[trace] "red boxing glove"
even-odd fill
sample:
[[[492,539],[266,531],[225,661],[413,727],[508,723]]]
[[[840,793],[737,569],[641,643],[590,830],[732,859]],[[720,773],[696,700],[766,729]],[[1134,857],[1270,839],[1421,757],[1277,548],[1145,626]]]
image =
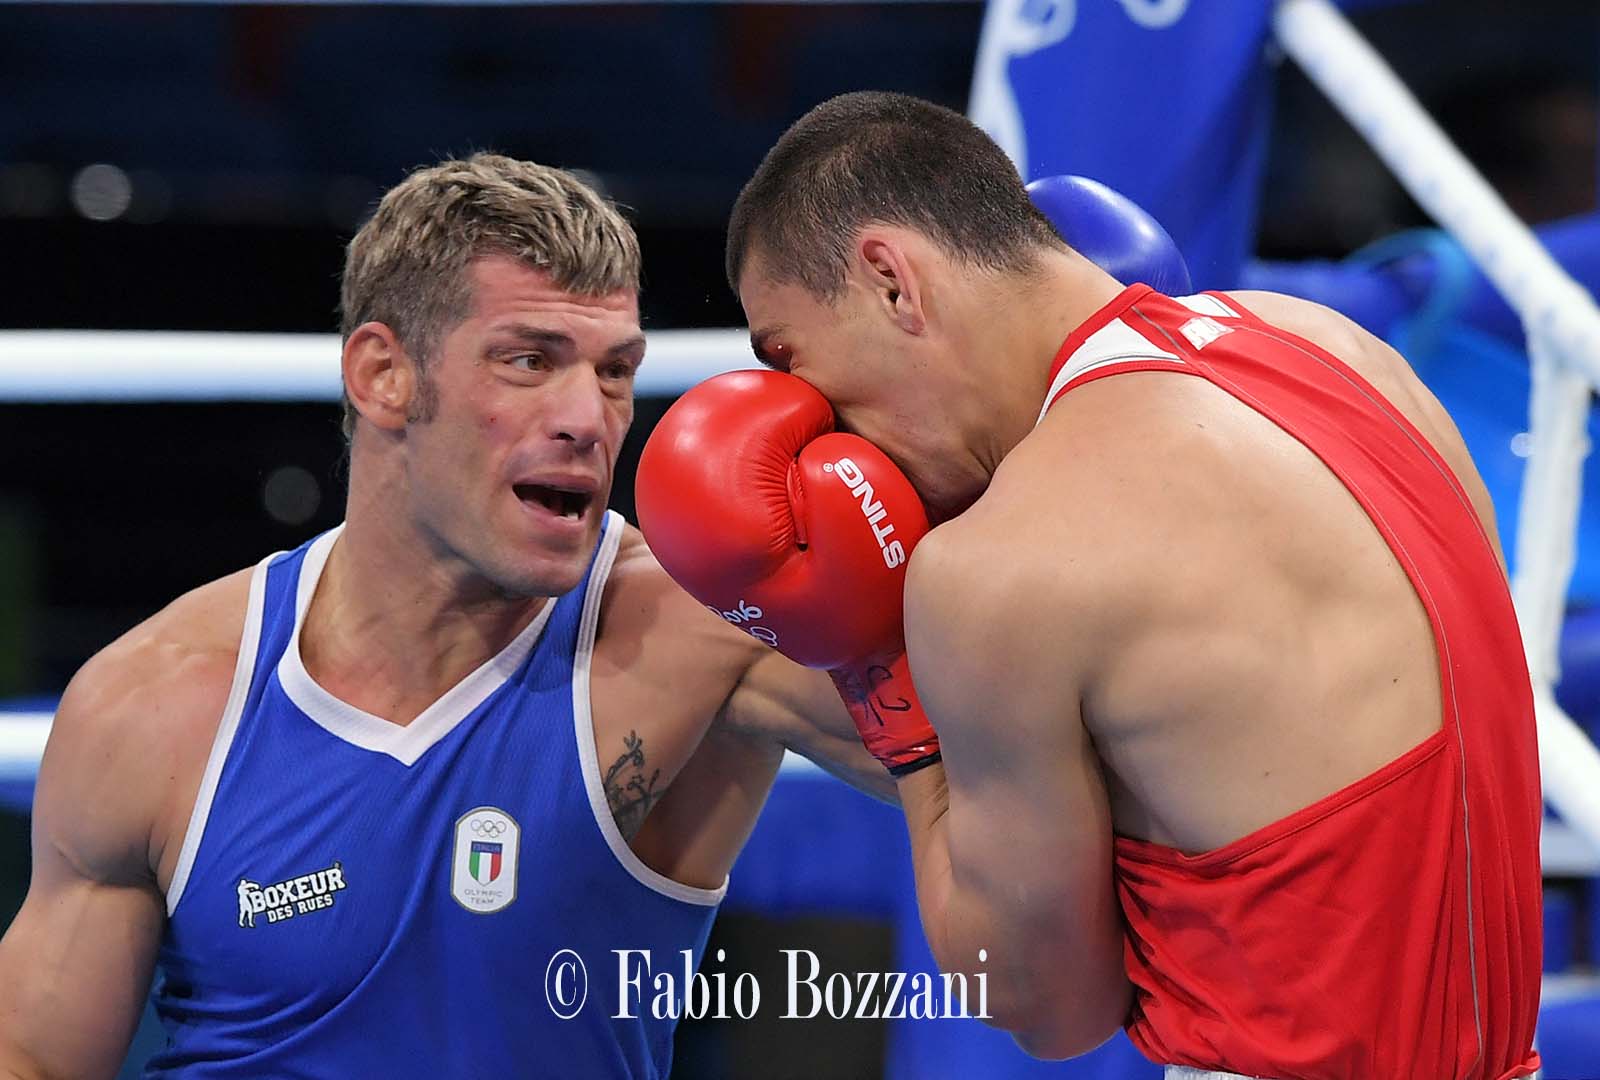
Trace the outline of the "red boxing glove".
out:
[[[856,436],[834,431],[833,409],[822,395],[798,377],[766,371],[738,371],[714,377],[687,391],[666,413],[648,440],[637,469],[636,504],[641,528],[661,565],[687,591],[720,615],[801,664],[830,670],[868,748],[897,775],[938,759],[938,741],[917,702],[903,654],[902,601],[906,562],[928,527],[924,509],[908,481],[878,448]]]

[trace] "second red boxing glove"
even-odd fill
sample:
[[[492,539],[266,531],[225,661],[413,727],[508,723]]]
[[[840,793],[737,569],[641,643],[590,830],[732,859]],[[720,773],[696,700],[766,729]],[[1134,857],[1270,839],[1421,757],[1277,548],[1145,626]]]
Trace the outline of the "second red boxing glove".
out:
[[[834,431],[833,409],[821,394],[798,377],[767,371],[740,371],[711,378],[685,393],[659,421],[642,454],[637,473],[636,502],[641,529],[662,566],[683,588],[725,618],[803,665],[829,670],[873,753],[896,773],[935,759],[938,743],[915,698],[903,657],[902,602],[906,562],[928,527],[924,508],[907,480],[879,449],[857,436]]]

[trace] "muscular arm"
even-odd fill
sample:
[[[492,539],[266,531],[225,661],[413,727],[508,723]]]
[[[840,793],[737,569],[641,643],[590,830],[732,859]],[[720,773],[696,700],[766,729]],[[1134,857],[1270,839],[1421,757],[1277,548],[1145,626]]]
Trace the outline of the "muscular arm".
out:
[[[843,781],[881,801],[898,802],[895,784],[884,767],[866,751],[850,717],[826,673],[802,667],[762,645],[719,718],[729,728],[800,754]]]
[[[1091,648],[1078,606],[1059,584],[1064,564],[1052,559],[1046,568],[1019,548],[1015,526],[986,537],[987,525],[962,522],[931,535],[915,555],[907,589],[907,643],[922,699],[941,737],[944,761],[903,778],[899,786],[911,839],[920,909],[930,945],[943,971],[987,972],[994,1020],[1035,1056],[1062,1057],[1085,1052],[1108,1038],[1124,1021],[1131,996],[1122,963],[1123,931],[1112,885],[1112,826],[1103,777],[1079,711],[1080,679],[1074,663]],[[1008,535],[1006,560],[995,560],[989,539]]]
[[[151,813],[148,786],[129,765],[145,752],[125,725],[114,673],[92,663],[72,684],[61,704],[40,769],[34,808],[32,880],[25,902],[0,943],[0,1074],[21,1077],[92,1077],[115,1075],[137,1022],[150,981],[165,914],[151,862]]]
[[[769,793],[786,748],[804,755],[837,777],[880,800],[897,798],[890,775],[864,748],[826,673],[802,668],[738,631],[714,625],[707,646],[730,647],[744,659],[742,675],[691,757],[647,818],[633,845],[635,850],[649,865],[678,880],[704,888],[717,888],[744,846]]]
[[[680,725],[677,736],[691,740],[681,766],[658,777],[656,763],[674,760],[668,730],[647,736],[642,752],[648,764],[639,772],[619,771],[620,796],[630,801],[630,813],[617,819],[634,852],[652,868],[679,881],[704,888],[719,887],[745,843],[771,787],[786,749],[795,749],[880,798],[893,796],[892,784],[883,768],[864,749],[826,674],[797,666],[715,615],[672,582],[639,539],[621,553],[608,590],[612,606],[602,614],[602,633],[614,651],[596,657],[595,688],[622,715],[641,715],[670,699],[693,724]],[[628,793],[635,776],[659,794],[644,801]],[[602,749],[602,773],[625,746],[612,741]]]
[[[641,537],[627,564],[636,594],[648,594],[649,630],[639,632],[668,637],[675,646],[669,678],[717,685],[718,709],[709,736],[718,735],[707,754],[727,764],[740,754],[749,758],[753,769],[775,768],[784,750],[791,750],[875,798],[896,801],[895,786],[884,768],[866,751],[827,673],[800,666],[716,615],[674,583],[645,547]]]
[[[0,943],[0,1077],[92,1077],[116,1075],[136,1026],[149,985],[166,918],[161,874],[170,874],[177,852],[168,844],[176,819],[186,823],[202,768],[232,680],[251,572],[242,571],[189,593],[92,659],[71,682],[58,709],[39,771],[32,818],[33,867],[29,893]]]

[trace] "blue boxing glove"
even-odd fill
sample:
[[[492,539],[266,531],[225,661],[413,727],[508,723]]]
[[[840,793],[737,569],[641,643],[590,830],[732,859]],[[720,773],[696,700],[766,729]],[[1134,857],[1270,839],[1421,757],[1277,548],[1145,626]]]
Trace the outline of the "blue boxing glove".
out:
[[[1142,282],[1171,297],[1193,293],[1189,273],[1177,246],[1162,226],[1138,205],[1100,182],[1079,176],[1060,175],[1038,179],[1026,186],[1032,200],[1068,244],[1124,285]]]

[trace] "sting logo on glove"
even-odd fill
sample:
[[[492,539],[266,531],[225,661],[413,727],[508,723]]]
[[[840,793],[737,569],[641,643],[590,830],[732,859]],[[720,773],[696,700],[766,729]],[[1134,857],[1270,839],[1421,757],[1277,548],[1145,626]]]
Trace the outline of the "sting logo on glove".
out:
[[[636,502],[639,524],[661,565],[683,588],[722,617],[802,664],[830,671],[868,749],[897,776],[938,760],[938,740],[918,703],[903,650],[902,597],[908,560],[930,526],[913,485],[881,450],[855,434],[836,432],[833,408],[817,390],[795,376],[769,371],[738,371],[716,376],[687,391],[662,417],[643,450],[637,472]]]
[[[894,523],[886,523],[880,528],[879,523],[888,515],[881,500],[876,500],[873,487],[859,467],[850,458],[846,457],[834,462],[824,464],[823,471],[832,473],[850,489],[852,495],[860,500],[860,508],[877,541],[887,568],[892,569],[901,565],[906,561],[906,554],[901,541],[888,539],[895,531]]]

